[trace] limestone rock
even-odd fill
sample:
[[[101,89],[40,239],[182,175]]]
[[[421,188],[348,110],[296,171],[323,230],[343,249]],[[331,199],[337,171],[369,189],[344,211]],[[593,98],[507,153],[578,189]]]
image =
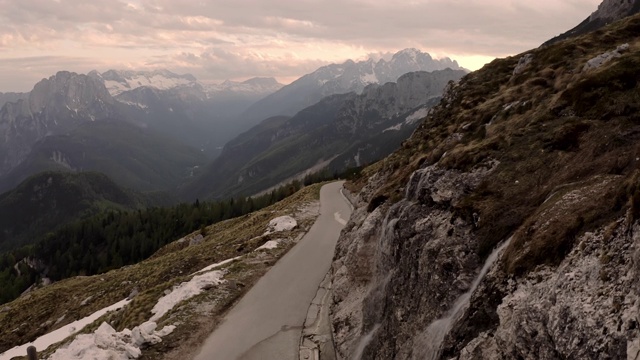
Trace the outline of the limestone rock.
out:
[[[629,47],[629,44],[624,44],[619,46],[613,51],[604,53],[594,58],[589,60],[584,66],[583,71],[587,71],[596,69],[616,58],[621,57],[624,52],[628,51]]]
[[[518,63],[513,72],[513,76],[517,75],[523,72],[527,67],[533,60],[533,54],[527,54],[520,58],[520,59]]]

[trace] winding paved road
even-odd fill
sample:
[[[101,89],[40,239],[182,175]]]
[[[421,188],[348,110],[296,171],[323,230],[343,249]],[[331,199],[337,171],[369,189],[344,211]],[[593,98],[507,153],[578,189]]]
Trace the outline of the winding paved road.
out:
[[[335,182],[322,187],[320,195],[320,215],[308,233],[283,257],[255,285],[228,314],[220,325],[209,337],[194,360],[273,360],[297,360],[301,331],[308,308],[316,293],[317,288],[330,267],[336,243],[341,230],[351,214],[351,208],[340,192],[343,182]]]

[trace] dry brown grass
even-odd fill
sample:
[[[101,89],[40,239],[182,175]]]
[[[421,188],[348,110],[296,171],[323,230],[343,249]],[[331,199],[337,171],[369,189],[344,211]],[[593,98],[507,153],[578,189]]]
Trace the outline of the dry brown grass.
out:
[[[129,295],[135,287],[140,292],[129,305],[122,310],[109,316],[110,323],[118,330],[135,326],[149,319],[151,315],[150,311],[165,290],[187,279],[188,275],[210,264],[245,254],[246,263],[240,262],[229,267],[226,279],[232,279],[245,285],[231,289],[223,288],[221,292],[211,291],[204,297],[213,302],[219,302],[219,308],[226,308],[239,296],[282,255],[292,246],[292,241],[269,253],[250,253],[257,247],[269,240],[269,236],[261,236],[270,220],[278,216],[295,214],[306,204],[319,200],[320,183],[305,188],[288,198],[263,210],[212,225],[207,228],[207,235],[201,244],[186,247],[176,241],[159,250],[158,254],[143,262],[95,276],[70,278],[40,289],[7,304],[12,310],[0,314],[0,352],[31,340],[121,300]],[[308,229],[316,219],[312,216],[299,221],[299,226],[288,236],[296,238]],[[168,341],[178,342],[180,336],[188,336],[188,332],[178,329]],[[179,315],[169,314],[159,321],[161,325],[170,318],[175,319]],[[80,304],[91,295],[85,306]],[[221,310],[217,309],[210,314],[215,315]],[[64,315],[63,321],[55,322]]]
[[[509,271],[522,274],[538,264],[558,262],[573,245],[573,238],[596,224],[606,224],[630,209],[636,219],[640,214],[640,198],[636,170],[640,169],[640,76],[640,14],[587,35],[530,51],[535,60],[520,75],[511,76],[520,56],[496,60],[464,78],[422,124],[400,150],[380,163],[378,169],[390,178],[374,196],[396,201],[403,196],[401,190],[412,172],[425,163],[467,171],[486,159],[497,159],[501,164],[475,191],[466,197],[455,211],[469,217],[476,212],[480,218],[476,230],[479,241],[478,248],[481,256],[486,256],[496,244],[516,233],[516,239],[510,247],[507,263]],[[584,184],[603,178],[615,178],[613,185],[603,187],[588,200],[546,220],[544,230],[528,231],[533,225],[543,222],[545,207],[556,203],[544,201],[554,192],[571,184]],[[618,58],[593,71],[583,72],[584,64],[593,57],[612,50],[622,43],[630,43],[630,50]],[[453,133],[463,134],[461,141],[451,141]]]

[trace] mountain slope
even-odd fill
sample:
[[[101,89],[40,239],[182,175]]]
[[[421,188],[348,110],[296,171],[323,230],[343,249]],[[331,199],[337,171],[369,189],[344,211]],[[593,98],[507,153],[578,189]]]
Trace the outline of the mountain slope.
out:
[[[196,150],[149,129],[144,129],[125,122],[114,120],[103,120],[84,124],[66,134],[48,136],[34,145],[33,149],[25,161],[0,180],[0,191],[7,191],[29,176],[47,170],[72,172],[85,171],[97,171],[105,174],[122,186],[146,192],[171,189],[189,177],[195,167],[203,165],[206,161],[206,157]]]
[[[1,109],[3,105],[8,102],[16,102],[20,100],[23,100],[28,98],[29,93],[22,93],[9,92],[5,93],[0,93],[0,107]]]
[[[388,61],[381,59],[376,62],[371,60],[356,62],[349,60],[342,64],[334,64],[326,66],[304,76],[254,104],[241,115],[239,120],[252,126],[264,119],[271,116],[284,115],[292,116],[306,107],[316,103],[325,96],[353,92],[360,93],[369,84],[383,84],[387,82],[396,82],[399,77],[409,72],[442,70],[448,68],[455,70],[463,70],[456,62],[448,58],[437,60],[433,59],[428,53],[423,53],[415,49],[405,49],[393,55],[392,59]]]
[[[4,174],[19,164],[29,153],[33,144],[48,135],[65,133],[81,124],[119,116],[119,112],[115,106],[115,102],[101,83],[92,78],[85,75],[67,72],[58,72],[57,74],[36,84],[27,99],[19,100],[14,103],[6,103],[0,110],[0,176]]]
[[[301,111],[291,118],[281,117],[270,118],[227,144],[221,156],[206,168],[200,177],[185,191],[190,197],[218,197],[233,194],[251,195],[311,169],[329,166],[332,170],[340,172],[349,167],[357,166],[377,160],[394,150],[414,129],[420,116],[426,115],[427,109],[436,104],[442,91],[449,81],[456,80],[464,75],[465,71],[444,70],[431,72],[415,72],[404,75],[395,83],[387,83],[383,86],[371,84],[359,95],[352,93],[329,96],[318,103]]]
[[[622,1],[618,0],[604,0],[599,6],[597,10],[581,23],[574,28],[562,34],[561,34],[546,42],[542,45],[549,45],[559,41],[584,34],[598,29],[608,24],[640,12],[640,0],[626,0]]]
[[[638,145],[640,130],[638,85],[640,81],[640,16],[634,16],[589,34],[528,52],[528,65],[518,66],[523,56],[496,60],[466,77],[445,93],[442,101],[395,154],[363,171],[364,176],[351,186],[356,209],[339,242],[331,272],[333,284],[332,319],[333,336],[340,358],[393,359],[634,359],[640,353],[640,332],[637,315],[640,302],[640,171]],[[627,42],[630,48],[596,68],[585,64]]]
[[[73,173],[44,172],[29,178],[12,190],[0,195],[0,251],[4,251],[19,247],[66,223],[90,216],[108,209],[134,209],[143,205],[142,199],[130,192],[123,190],[104,175],[99,173]]]

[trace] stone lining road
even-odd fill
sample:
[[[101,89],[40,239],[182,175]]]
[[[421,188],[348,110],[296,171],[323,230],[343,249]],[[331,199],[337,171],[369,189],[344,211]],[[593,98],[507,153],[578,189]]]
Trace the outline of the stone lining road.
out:
[[[308,233],[283,257],[256,284],[227,315],[222,323],[206,340],[195,360],[249,360],[260,359],[297,360],[298,356],[301,331],[309,306],[316,293],[318,286],[329,269],[337,240],[341,230],[351,214],[351,207],[341,193],[343,182],[335,182],[322,187],[320,195],[320,215]]]

